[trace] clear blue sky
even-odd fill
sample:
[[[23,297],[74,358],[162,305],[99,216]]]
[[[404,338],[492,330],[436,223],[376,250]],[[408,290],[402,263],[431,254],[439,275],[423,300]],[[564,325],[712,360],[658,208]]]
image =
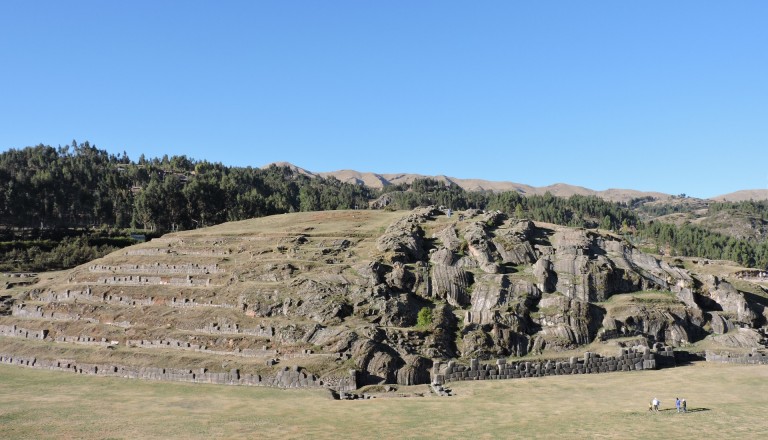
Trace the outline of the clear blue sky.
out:
[[[598,189],[630,188],[707,197],[742,189],[768,188],[768,1],[268,1],[66,1],[4,0],[0,2],[0,151],[38,144],[61,145],[86,140],[113,153],[127,152],[131,158],[181,154],[231,165],[256,166],[284,160],[313,171],[352,169],[382,173],[404,172],[518,182],[539,186],[562,182]]]

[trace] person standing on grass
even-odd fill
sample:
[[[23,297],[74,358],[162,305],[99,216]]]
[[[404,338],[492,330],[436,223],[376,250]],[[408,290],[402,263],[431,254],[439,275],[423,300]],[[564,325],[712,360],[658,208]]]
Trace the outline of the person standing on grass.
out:
[[[652,402],[653,410],[657,412],[658,412],[660,404],[660,402],[655,396]]]
[[[687,412],[687,404],[685,399],[682,399],[681,406],[682,404],[682,412],[685,413]]]
[[[680,413],[681,411],[681,401],[680,399],[676,397],[676,404],[675,402],[677,413]]]

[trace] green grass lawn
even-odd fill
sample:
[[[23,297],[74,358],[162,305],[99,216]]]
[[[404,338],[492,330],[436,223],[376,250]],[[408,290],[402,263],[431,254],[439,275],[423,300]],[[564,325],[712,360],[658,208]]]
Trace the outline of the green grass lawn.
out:
[[[158,438],[494,438],[697,438],[761,438],[768,428],[765,412],[768,407],[768,366],[741,366],[699,363],[692,366],[664,370],[496,381],[451,383],[456,396],[345,401],[328,400],[325,392],[170,383],[83,376],[0,365],[0,438],[115,439]],[[689,414],[678,414],[673,410],[675,396],[688,399]],[[662,401],[662,412],[649,414],[646,406],[655,395]]]

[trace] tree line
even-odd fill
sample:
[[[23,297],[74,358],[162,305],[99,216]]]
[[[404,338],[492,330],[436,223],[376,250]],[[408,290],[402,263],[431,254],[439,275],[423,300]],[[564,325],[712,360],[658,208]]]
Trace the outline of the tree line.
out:
[[[514,191],[497,192],[487,191],[466,191],[455,184],[430,178],[414,180],[411,184],[392,185],[384,190],[391,209],[412,209],[418,206],[432,205],[443,206],[456,210],[475,209],[497,210],[516,217],[574,227],[599,228],[615,230],[636,226],[640,221],[637,215],[625,205],[604,200],[594,196],[574,195],[568,198],[556,197],[550,193],[524,196]]]
[[[709,204],[708,209],[709,214],[714,214],[718,212],[727,212],[745,215],[764,221],[768,221],[768,201],[764,200],[760,201],[748,200],[749,201],[731,202],[714,202]]]
[[[131,243],[127,236],[132,229],[157,234],[288,212],[345,209],[368,209],[370,201],[386,199],[387,209],[412,209],[418,206],[435,205],[457,210],[474,209],[498,210],[510,216],[576,227],[607,229],[649,240],[678,254],[716,259],[730,259],[751,267],[768,267],[767,244],[732,238],[690,225],[681,226],[641,220],[637,213],[647,200],[617,203],[590,196],[555,197],[551,194],[525,196],[516,192],[467,191],[452,183],[430,178],[417,179],[408,184],[391,185],[380,190],[331,178],[314,178],[296,172],[287,167],[235,167],[179,156],[146,159],[143,155],[134,163],[126,154],[113,155],[92,145],[73,141],[71,145],[56,148],[42,145],[0,152],[0,267],[20,270],[70,267]],[[710,203],[711,212],[733,210],[768,219],[768,202]]]
[[[633,241],[643,240],[652,242],[660,249],[665,249],[675,255],[730,260],[748,267],[768,268],[768,240],[757,241],[732,237],[689,224],[680,226],[654,221],[641,221],[637,212],[649,199],[631,200],[627,203],[610,202],[593,196],[576,195],[566,198],[556,197],[550,194],[523,196],[515,192],[467,192],[454,184],[433,179],[415,180],[411,185],[401,185],[388,189],[389,206],[396,209],[410,209],[417,206],[430,205],[441,205],[459,210],[471,208],[497,210],[512,216],[573,227],[600,228],[632,236]],[[768,202],[733,202],[710,203],[709,214],[727,210],[764,219],[768,218]],[[652,208],[660,215],[685,210],[685,205],[660,205]]]
[[[161,232],[199,227],[230,221],[303,210],[324,210],[366,207],[373,190],[363,186],[341,182],[335,178],[315,179],[293,172],[287,168],[273,166],[262,169],[249,167],[230,167],[180,156],[147,159],[141,156],[137,162],[131,161],[125,153],[120,156],[110,154],[87,143],[79,143],[73,141],[72,145],[57,148],[41,145],[17,150],[13,149],[0,154],[0,225],[6,228],[75,228],[98,227],[145,229]]]
[[[768,241],[765,240],[758,242],[728,236],[689,224],[678,226],[671,224],[651,221],[643,224],[637,232],[638,237],[656,243],[661,249],[668,248],[673,255],[708,258],[709,259],[734,261],[744,266],[768,269]]]

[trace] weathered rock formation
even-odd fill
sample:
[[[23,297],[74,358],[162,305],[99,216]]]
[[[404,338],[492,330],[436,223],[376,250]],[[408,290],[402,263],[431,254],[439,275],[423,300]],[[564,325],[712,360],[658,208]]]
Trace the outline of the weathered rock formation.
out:
[[[705,288],[708,292],[708,296],[720,306],[722,311],[731,314],[735,320],[744,324],[753,325],[757,319],[757,315],[752,309],[742,293],[737,290],[729,283],[714,276],[709,276],[704,280]]]

